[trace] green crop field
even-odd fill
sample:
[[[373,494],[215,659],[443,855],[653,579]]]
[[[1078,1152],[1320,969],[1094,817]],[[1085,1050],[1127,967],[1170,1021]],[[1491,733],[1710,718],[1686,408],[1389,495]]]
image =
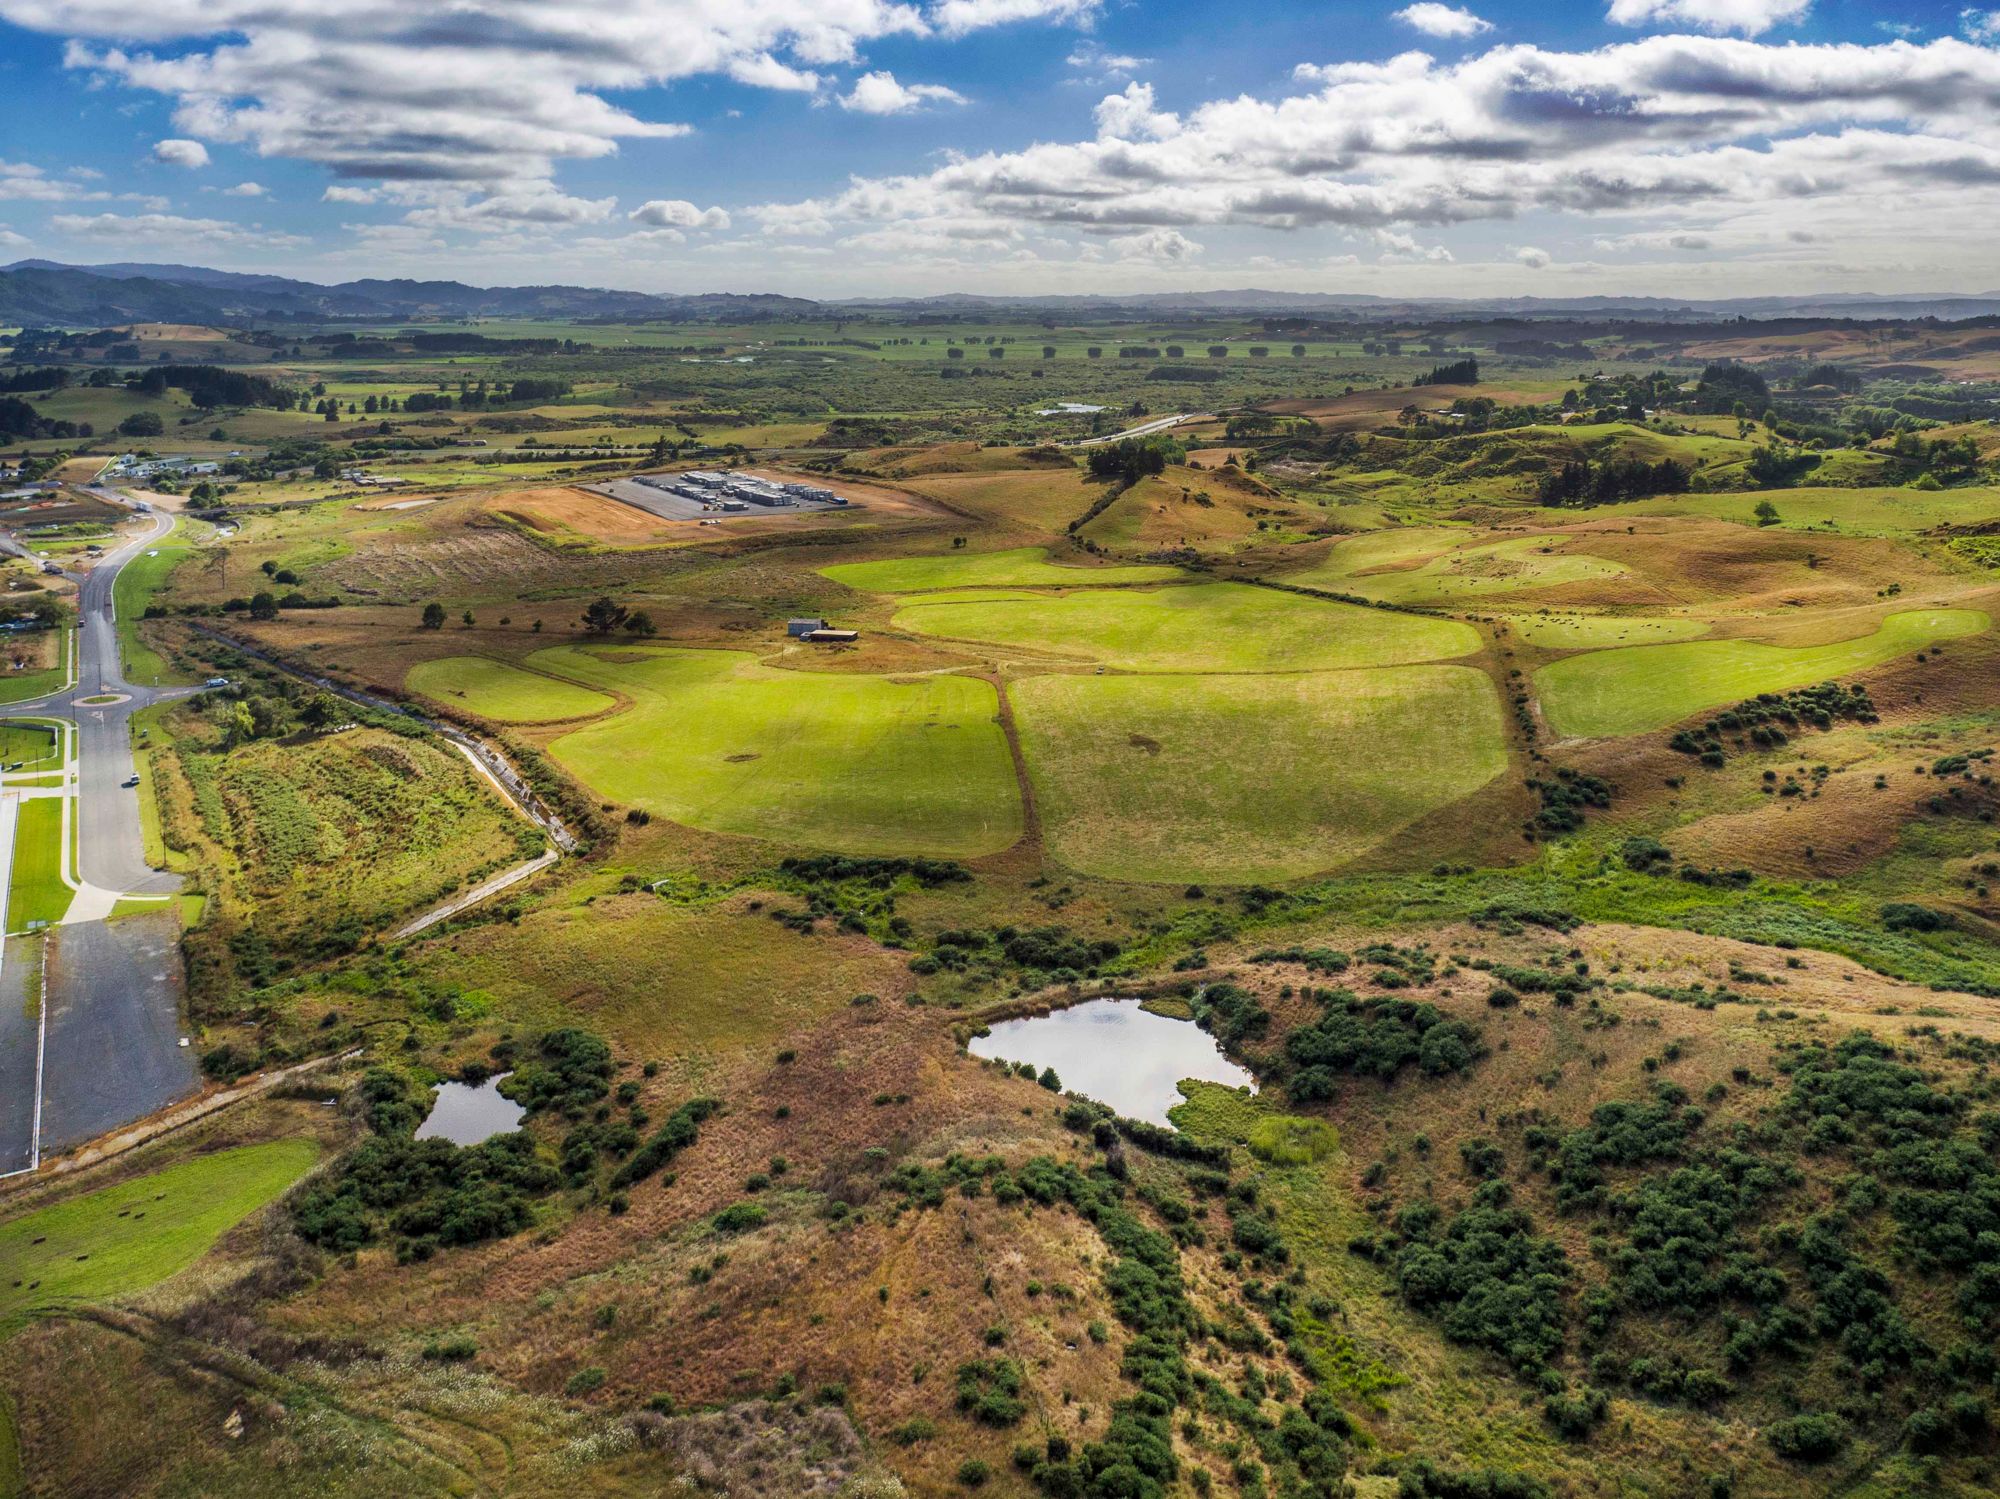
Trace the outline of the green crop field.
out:
[[[1825,645],[1789,648],[1742,640],[1702,641],[1621,648],[1568,657],[1537,670],[1535,679],[1549,723],[1565,736],[1602,736],[1634,733],[1670,724],[1702,710],[1741,701],[1762,692],[1784,691],[1862,671],[1933,643],[1977,633],[1989,627],[1989,616],[1974,610],[1939,609],[1900,612],[1887,617],[1876,632]]]
[[[104,1300],[141,1292],[191,1265],[230,1227],[280,1194],[311,1167],[319,1153],[312,1140],[288,1139],[217,1152],[28,1214],[0,1226],[0,1327],[2,1335],[37,1311],[78,1302]]]
[[[419,663],[409,670],[404,684],[411,691],[499,722],[544,723],[591,716],[616,706],[615,699],[570,682],[528,671],[488,657],[458,656]]]
[[[631,698],[629,710],[560,737],[549,748],[556,758],[601,794],[691,826],[849,853],[972,856],[996,852],[1016,842],[1023,828],[1019,795],[990,684],[954,675],[906,681],[773,670],[742,652],[561,647],[531,656],[529,664]]]
[[[880,593],[911,593],[972,587],[1062,587],[1168,582],[1183,576],[1178,568],[1154,565],[1108,566],[1080,566],[1051,563],[1046,548],[1024,547],[1000,552],[970,553],[962,551],[884,561],[840,564],[820,569],[827,578],[859,590]]]
[[[1081,873],[1141,881],[1223,880],[1241,882],[1295,879],[1352,858],[1428,812],[1472,793],[1503,771],[1507,762],[1499,700],[1485,675],[1460,666],[1402,668],[1279,676],[1044,676],[1021,682],[1013,689],[1024,747],[1054,856]]]
[[[925,635],[992,642],[1143,671],[1300,671],[1395,665],[1459,657],[1479,649],[1479,636],[1470,626],[1231,583],[1208,583],[1146,590],[1083,591],[1053,596],[1025,594],[963,602],[944,594],[909,598],[893,623]]]
[[[1514,615],[1507,620],[1519,637],[1529,644],[1551,650],[1601,649],[1627,645],[1653,644],[1694,639],[1706,634],[1711,627],[1706,621],[1687,618],[1564,614]]]
[[[1425,554],[1451,533],[1428,532],[1388,534],[1381,539],[1424,548],[1412,552],[1383,546],[1350,549],[1352,542],[1337,547],[1322,566],[1292,576],[1288,581],[1360,595],[1385,602],[1419,604],[1451,602],[1618,577],[1628,570],[1621,564],[1585,554],[1565,554],[1551,549],[1569,538],[1558,534],[1516,537],[1440,553],[1418,566],[1371,573],[1365,568],[1390,566]]]
[[[6,924],[11,932],[25,931],[31,921],[57,923],[68,910],[74,893],[63,880],[62,797],[38,796],[20,802],[10,874]]]

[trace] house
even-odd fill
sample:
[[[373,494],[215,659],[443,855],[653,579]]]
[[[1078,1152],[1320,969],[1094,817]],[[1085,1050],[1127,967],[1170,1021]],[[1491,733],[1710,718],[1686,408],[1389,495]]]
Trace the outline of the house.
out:
[[[850,629],[842,629],[823,627],[807,632],[802,638],[810,643],[851,643],[858,640],[858,631]]]
[[[820,618],[794,618],[787,621],[787,635],[793,638],[808,638],[815,632],[828,628],[826,620]]]

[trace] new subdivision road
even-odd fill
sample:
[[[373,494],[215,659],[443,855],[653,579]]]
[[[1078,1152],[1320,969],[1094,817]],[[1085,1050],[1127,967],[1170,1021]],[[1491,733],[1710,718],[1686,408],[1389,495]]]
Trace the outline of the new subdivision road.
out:
[[[66,574],[78,587],[74,676],[64,690],[5,708],[6,718],[67,719],[75,725],[75,758],[63,766],[64,793],[72,796],[76,838],[75,893],[67,917],[40,938],[44,950],[32,980],[25,971],[33,944],[8,942],[0,959],[0,995],[26,994],[31,983],[41,991],[32,1004],[37,1024],[0,1031],[0,1095],[31,1098],[30,1110],[0,1110],[0,1172],[19,1162],[42,1159],[154,1112],[195,1089],[198,1077],[191,1050],[180,1045],[180,970],[173,896],[181,881],[146,862],[130,726],[133,714],[194,689],[142,687],[126,680],[120,658],[114,592],[117,575],[130,560],[169,536],[176,523],[171,513],[144,512],[145,529],[100,558],[86,573]],[[109,921],[114,905],[136,896],[159,907]],[[41,561],[13,537],[3,537],[0,549]]]

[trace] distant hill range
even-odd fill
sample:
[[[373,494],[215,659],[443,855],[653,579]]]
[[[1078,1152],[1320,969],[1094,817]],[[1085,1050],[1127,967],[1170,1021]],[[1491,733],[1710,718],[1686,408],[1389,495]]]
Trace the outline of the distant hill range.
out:
[[[1708,324],[1742,319],[1959,320],[2000,316],[2000,294],[1831,294],[1696,301],[1656,297],[1401,299],[1349,293],[1286,292],[1255,289],[1082,296],[987,296],[964,294],[908,299],[877,298],[817,301],[774,294],[660,294],[562,285],[481,288],[454,281],[364,279],[332,285],[174,264],[120,263],[79,267],[44,260],[24,260],[0,268],[0,324],[101,327],[134,322],[233,324],[350,319],[364,321],[481,317],[736,322],[874,312],[898,312],[949,316],[1017,314],[1108,316],[1122,312],[1248,315],[1358,322],[1497,319]]]
[[[0,323],[100,327],[133,322],[221,323],[485,317],[603,318],[624,320],[733,321],[817,314],[820,303],[776,295],[661,295],[574,286],[476,287],[453,281],[365,279],[328,286],[278,276],[243,274],[180,265],[123,263],[84,267],[27,259],[0,268]]]

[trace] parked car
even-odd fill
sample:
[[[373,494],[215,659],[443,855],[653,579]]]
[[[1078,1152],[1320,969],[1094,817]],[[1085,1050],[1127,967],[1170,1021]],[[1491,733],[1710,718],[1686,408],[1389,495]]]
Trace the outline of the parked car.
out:
[[[215,676],[206,680],[204,686],[208,688],[221,688],[229,685],[229,678],[222,676]]]
[[[140,779],[139,775],[135,773],[125,779],[122,783],[123,787],[130,788],[137,787],[140,783]]]

